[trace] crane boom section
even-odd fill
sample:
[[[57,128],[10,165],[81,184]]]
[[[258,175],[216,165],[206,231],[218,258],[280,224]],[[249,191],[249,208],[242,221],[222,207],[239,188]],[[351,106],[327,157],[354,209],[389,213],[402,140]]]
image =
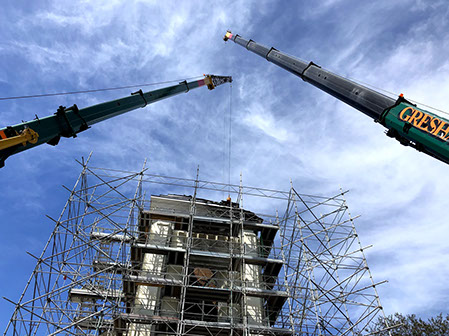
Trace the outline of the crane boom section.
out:
[[[25,122],[12,126],[0,129],[0,135],[5,135],[0,140],[0,167],[3,166],[6,158],[12,155],[45,143],[52,145],[57,145],[61,137],[76,137],[77,134],[87,129],[92,125],[147,105],[179,94],[203,86],[207,86],[210,90],[221,84],[232,81],[231,77],[207,75],[202,79],[189,82],[185,81],[173,86],[163,88],[147,92],[137,91],[126,97],[106,102],[96,105],[80,109],[75,104],[71,107],[67,108],[60,106],[56,113],[46,117]],[[8,139],[24,133],[26,129],[30,129],[34,131],[38,137],[37,141],[24,143],[12,142]],[[13,145],[11,146],[5,143],[9,142]],[[6,144],[2,146],[2,141]]]
[[[297,58],[286,54],[273,48],[269,48],[228,31],[224,37],[225,41],[230,40],[240,45],[297,76],[367,115],[387,128],[387,135],[398,140],[401,144],[412,147],[449,164],[449,121],[429,112],[419,109],[401,96],[396,100],[391,98],[360,84],[342,77],[324,69],[312,62],[307,63]]]
[[[266,47],[252,40],[248,40],[238,35],[229,34],[232,36],[227,38],[244,47],[249,50],[299,77],[322,90],[357,109],[374,119],[378,119],[384,110],[393,105],[395,101],[393,99],[357,83],[344,78],[324,69],[312,62],[307,63],[299,59],[286,54],[273,48]]]

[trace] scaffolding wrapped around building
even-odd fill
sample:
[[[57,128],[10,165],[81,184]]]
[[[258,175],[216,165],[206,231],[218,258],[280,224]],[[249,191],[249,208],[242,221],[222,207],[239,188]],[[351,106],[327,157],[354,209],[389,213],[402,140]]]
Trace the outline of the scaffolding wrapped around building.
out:
[[[4,335],[120,335],[125,336],[182,335],[368,335],[370,322],[383,312],[373,279],[365,259],[364,252],[342,192],[332,197],[299,194],[292,185],[288,192],[204,181],[197,176],[193,179],[175,178],[151,174],[144,168],[138,173],[91,167],[88,163],[82,163],[82,171],[41,255],[36,257],[37,264],[18,302]],[[222,199],[229,193],[232,198]]]

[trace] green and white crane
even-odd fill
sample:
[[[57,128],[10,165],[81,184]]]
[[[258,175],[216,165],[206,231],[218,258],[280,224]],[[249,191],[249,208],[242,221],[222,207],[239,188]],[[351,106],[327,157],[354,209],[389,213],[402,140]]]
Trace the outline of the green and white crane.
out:
[[[126,97],[92,106],[80,109],[75,105],[68,108],[60,106],[55,114],[42,118],[36,118],[36,119],[0,129],[0,167],[3,167],[6,159],[10,156],[46,143],[52,145],[57,145],[61,137],[76,137],[78,133],[85,131],[92,125],[105,120],[147,105],[205,85],[211,90],[217,86],[228,82],[232,82],[232,77],[226,76],[204,75],[206,76],[202,79],[189,82],[185,81],[173,86],[163,88],[147,92],[137,91]]]
[[[225,42],[230,40],[288,71],[358,110],[370,117],[387,128],[386,134],[397,140],[403,145],[412,147],[449,164],[449,120],[445,119],[440,116],[419,108],[414,104],[408,101],[401,94],[396,100],[381,93],[353,81],[349,80],[322,68],[313,62],[308,63],[284,53],[274,48],[270,48],[232,33],[228,31],[224,37]]]

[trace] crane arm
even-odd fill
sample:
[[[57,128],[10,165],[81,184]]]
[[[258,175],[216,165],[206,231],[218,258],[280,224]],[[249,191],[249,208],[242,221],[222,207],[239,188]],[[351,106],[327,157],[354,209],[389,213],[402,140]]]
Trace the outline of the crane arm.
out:
[[[60,106],[55,114],[46,117],[25,122],[12,126],[0,129],[0,167],[4,167],[4,162],[9,156],[45,143],[52,145],[57,145],[61,137],[76,137],[78,133],[86,130],[92,125],[108,119],[172,96],[203,86],[207,86],[211,90],[224,83],[232,81],[232,77],[224,76],[207,75],[202,79],[189,82],[185,81],[173,86],[163,88],[152,91],[144,92],[140,90],[126,97],[92,106],[80,109],[75,105],[68,108]]]
[[[307,63],[297,58],[286,54],[274,48],[267,47],[228,31],[224,37],[225,41],[231,40],[237,44],[290,72],[316,87],[353,107],[381,124],[387,128],[386,134],[406,146],[410,146],[449,164],[449,121],[437,115],[421,109],[404,98],[402,94],[395,100],[369,88],[324,69],[312,62]]]

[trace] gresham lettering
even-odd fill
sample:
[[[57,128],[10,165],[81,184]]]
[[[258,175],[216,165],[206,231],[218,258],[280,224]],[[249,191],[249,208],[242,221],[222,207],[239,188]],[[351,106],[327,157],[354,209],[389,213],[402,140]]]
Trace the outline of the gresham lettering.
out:
[[[438,118],[423,112],[412,107],[405,107],[399,114],[399,119],[403,121],[411,124],[415,127],[435,136],[448,141],[449,137],[449,123],[446,122]]]

